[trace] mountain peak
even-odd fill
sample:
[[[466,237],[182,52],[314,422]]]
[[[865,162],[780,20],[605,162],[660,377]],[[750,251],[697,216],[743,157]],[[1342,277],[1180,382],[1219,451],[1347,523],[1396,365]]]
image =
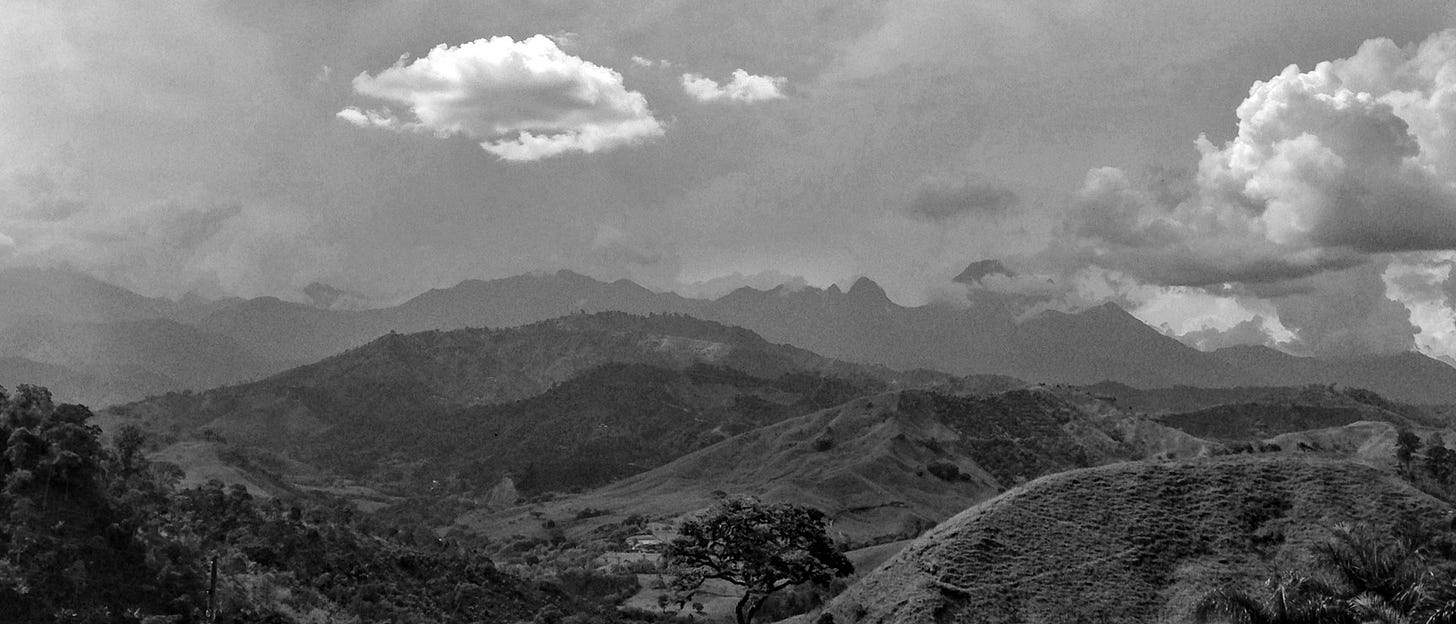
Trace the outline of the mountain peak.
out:
[[[879,300],[888,300],[888,297],[884,290],[875,282],[867,277],[859,277],[850,288],[847,293],[851,297],[876,299]]]
[[[952,281],[963,284],[973,284],[981,282],[985,278],[992,275],[1002,275],[1008,277],[1015,277],[1015,273],[1011,272],[1001,261],[993,259],[985,259],[971,263],[958,275]]]
[[[554,274],[555,277],[569,282],[584,283],[601,283],[591,277],[568,269],[561,269]]]

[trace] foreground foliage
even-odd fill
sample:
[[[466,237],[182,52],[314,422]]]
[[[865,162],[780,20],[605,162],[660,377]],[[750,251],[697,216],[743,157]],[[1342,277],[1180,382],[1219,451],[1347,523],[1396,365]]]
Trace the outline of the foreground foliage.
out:
[[[1288,572],[1266,582],[1262,596],[1224,587],[1207,594],[1195,607],[1192,619],[1200,624],[1218,622],[1261,624],[1355,624],[1363,622],[1441,624],[1456,622],[1456,538],[1449,526],[1436,528],[1408,522],[1389,532],[1378,532],[1367,526],[1336,525],[1328,542],[1315,548],[1316,569],[1310,575]]]
[[[224,623],[442,623],[538,621],[577,622],[656,621],[664,617],[645,613],[617,613],[610,600],[591,601],[592,591],[564,591],[613,584],[615,579],[579,575],[550,582],[525,580],[500,571],[471,545],[438,539],[433,532],[386,525],[343,502],[325,499],[303,501],[256,500],[242,487],[216,483],[178,492],[174,488],[182,474],[173,466],[149,463],[143,457],[144,438],[137,430],[121,429],[111,449],[104,448],[84,406],[54,404],[44,388],[21,386],[12,395],[0,390],[0,481],[0,622],[192,623],[213,620]],[[209,601],[209,571],[215,561],[218,571],[217,594]]]

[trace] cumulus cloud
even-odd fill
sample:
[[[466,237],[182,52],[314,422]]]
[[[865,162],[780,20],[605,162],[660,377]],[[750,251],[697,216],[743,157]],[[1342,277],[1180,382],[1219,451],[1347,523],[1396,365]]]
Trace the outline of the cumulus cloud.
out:
[[[692,98],[700,102],[727,100],[748,103],[785,98],[781,88],[788,82],[785,77],[753,75],[742,69],[737,69],[732,74],[732,79],[725,85],[700,74],[686,73],[681,76],[682,89]]]
[[[658,67],[669,68],[673,65],[669,60],[663,59],[654,60],[639,55],[635,55],[630,58],[633,65],[646,68],[651,67]]]
[[[439,45],[422,58],[410,62],[405,57],[373,76],[363,72],[353,79],[354,92],[409,109],[403,116],[388,108],[347,107],[336,114],[340,118],[356,126],[429,133],[442,137],[460,135],[479,140],[481,148],[505,160],[531,161],[571,152],[595,153],[637,143],[664,134],[663,125],[653,116],[642,93],[627,90],[619,73],[564,52],[551,37],[537,35],[518,42],[509,37],[492,37],[455,46]]]
[[[1351,267],[1382,253],[1456,248],[1456,41],[1456,29],[1435,34],[1415,48],[1402,49],[1387,39],[1368,40],[1348,59],[1321,63],[1306,73],[1292,65],[1270,80],[1255,83],[1238,110],[1238,134],[1220,148],[1201,136],[1196,144],[1200,156],[1192,187],[1184,194],[1170,196],[1114,167],[1089,171],[1064,227],[1080,259],[1163,284],[1207,285],[1228,282],[1275,282]]]
[[[937,175],[923,178],[912,188],[911,197],[904,209],[905,214],[914,219],[944,224],[969,216],[999,216],[1013,209],[1020,201],[1019,196],[1012,190],[998,183],[966,175]]]

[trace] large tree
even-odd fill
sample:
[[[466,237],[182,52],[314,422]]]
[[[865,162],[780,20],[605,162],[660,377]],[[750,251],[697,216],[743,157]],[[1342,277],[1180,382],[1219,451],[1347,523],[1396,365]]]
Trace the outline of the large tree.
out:
[[[674,586],[681,602],[686,602],[708,579],[720,579],[744,588],[744,593],[734,609],[738,624],[748,624],[771,594],[788,586],[806,583],[821,584],[853,573],[853,566],[828,538],[825,515],[816,509],[790,504],[767,504],[751,498],[732,498],[718,504],[699,517],[685,521],[679,529],[680,535],[667,547],[666,558],[677,574]]]

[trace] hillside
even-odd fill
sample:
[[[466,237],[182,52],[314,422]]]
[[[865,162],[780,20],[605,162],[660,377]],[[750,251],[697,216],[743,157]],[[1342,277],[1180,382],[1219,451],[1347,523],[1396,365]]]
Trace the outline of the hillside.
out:
[[[1364,421],[1389,423],[1398,427],[1411,428],[1437,424],[1424,416],[1418,409],[1392,403],[1368,391],[1349,389],[1335,389],[1323,386],[1308,386],[1300,389],[1290,388],[1271,389],[1255,399],[1226,403],[1192,411],[1164,415],[1157,418],[1159,422],[1199,437],[1216,440],[1259,440],[1294,432],[1342,427]]]
[[[1144,622],[1183,621],[1193,600],[1205,592],[1229,582],[1253,587],[1278,569],[1305,565],[1309,547],[1325,539],[1330,524],[1354,520],[1386,528],[1407,513],[1436,520],[1452,509],[1386,473],[1353,462],[1290,456],[1242,456],[1169,462],[1135,462],[1074,471],[1044,477],[960,513],[930,531],[832,602],[829,610],[838,622]]]
[[[680,315],[580,314],[512,329],[479,329],[387,335],[357,349],[253,383],[190,394],[171,394],[107,410],[109,426],[131,421],[176,439],[199,437],[272,450],[335,472],[387,482],[437,477],[469,489],[486,487],[502,476],[538,474],[537,488],[583,487],[654,466],[717,439],[700,437],[717,429],[724,436],[899,383],[897,373],[832,361],[793,347],[773,345],[749,331]],[[913,378],[948,381],[949,377],[919,374]],[[609,436],[595,427],[616,427]]]
[[[210,333],[182,323],[160,318],[102,323],[66,323],[31,317],[0,329],[0,352],[42,363],[60,366],[104,379],[152,378],[152,384],[137,388],[132,392],[155,393],[187,389],[201,390],[224,384],[247,381],[287,367],[283,363],[263,362],[225,336]],[[100,407],[127,396],[108,396],[85,391],[77,396],[82,402]]]
[[[884,384],[867,380],[857,382],[805,373],[758,377],[730,368],[697,364],[678,370],[642,364],[613,363],[593,368],[540,394],[518,401],[401,419],[395,414],[353,420],[349,426],[326,430],[310,442],[310,460],[375,483],[392,481],[391,475],[404,473],[411,481],[440,483],[452,491],[485,492],[506,477],[521,495],[584,490],[658,466],[684,454],[734,435],[882,389]]]
[[[174,380],[142,371],[123,369],[110,369],[101,374],[84,372],[58,365],[39,362],[19,357],[0,357],[0,383],[7,387],[14,387],[22,383],[55,388],[55,400],[73,403],[103,405],[119,400],[141,396],[160,388],[167,388]]]
[[[595,491],[539,505],[467,514],[461,524],[497,534],[529,512],[552,519],[571,534],[588,537],[595,528],[636,513],[666,519],[705,507],[724,494],[748,494],[770,501],[789,501],[813,506],[830,514],[837,534],[855,544],[870,544],[908,537],[1027,478],[1074,468],[1155,455],[1192,456],[1210,452],[1208,445],[1185,434],[1125,416],[1086,399],[1059,395],[1044,389],[1022,389],[984,396],[950,396],[913,389],[859,398],[837,406],[752,430]],[[573,521],[574,510],[591,508],[603,511],[589,520]]]
[[[175,306],[169,301],[145,297],[73,270],[58,268],[8,268],[0,271],[0,289],[5,295],[0,301],[0,328],[22,320],[39,317],[62,322],[94,323],[162,318],[172,313]]]
[[[1259,378],[1265,385],[1284,386],[1298,386],[1310,384],[1335,384],[1368,389],[1392,399],[1414,403],[1447,404],[1456,403],[1456,368],[1425,355],[1413,352],[1340,358],[1298,357],[1260,346],[1219,348],[1212,355]]]

